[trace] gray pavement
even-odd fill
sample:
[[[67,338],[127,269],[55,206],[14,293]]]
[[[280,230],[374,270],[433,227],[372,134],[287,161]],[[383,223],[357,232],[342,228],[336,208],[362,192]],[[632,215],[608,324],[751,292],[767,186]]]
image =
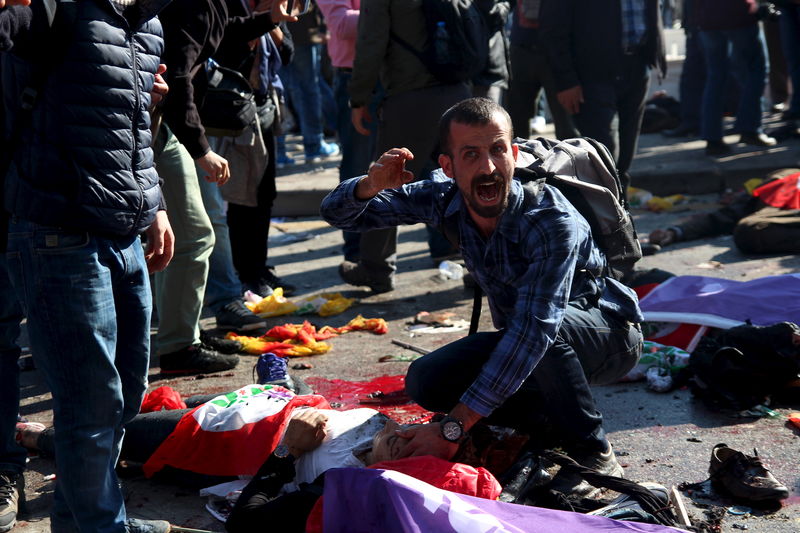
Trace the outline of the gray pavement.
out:
[[[357,313],[386,319],[391,330],[385,337],[359,332],[332,339],[330,353],[302,360],[314,368],[295,371],[300,376],[359,380],[404,373],[409,363],[377,361],[383,355],[412,355],[391,343],[393,337],[430,349],[461,337],[465,332],[418,334],[407,331],[407,323],[420,311],[452,311],[457,318],[469,319],[472,296],[459,281],[441,281],[428,255],[424,227],[416,225],[401,230],[397,290],[375,296],[340,283],[336,270],[340,260],[341,233],[329,227],[315,215],[320,198],[338,182],[336,159],[315,165],[301,165],[281,170],[276,216],[293,217],[273,225],[271,236],[275,238],[270,255],[279,275],[299,287],[301,296],[337,290],[359,299],[358,304],[339,316],[312,319],[317,324],[343,325]],[[711,448],[720,441],[748,453],[757,448],[779,479],[793,490],[783,508],[771,514],[756,510],[744,515],[724,514],[722,532],[742,530],[767,533],[800,532],[800,432],[787,426],[784,419],[793,406],[779,406],[780,419],[734,419],[707,409],[683,389],[660,395],[647,390],[644,384],[632,383],[594,389],[613,444],[630,480],[656,481],[668,486],[705,480]],[[656,134],[644,135],[633,171],[633,184],[661,193],[690,192],[692,201],[679,212],[659,214],[638,210],[633,213],[641,236],[690,212],[713,209],[717,192],[745,178],[763,174],[770,169],[798,165],[798,140],[786,142],[771,150],[752,150],[737,145],[735,155],[717,161],[704,157],[701,141],[675,141]],[[679,274],[707,275],[741,280],[799,271],[800,259],[794,256],[746,257],[734,250],[729,236],[682,244],[642,260],[641,267],[658,267]],[[194,487],[152,481],[136,475],[123,481],[132,517],[165,519],[182,526],[222,532],[224,528],[205,511]],[[224,392],[250,382],[255,358],[244,355],[238,367],[230,372],[205,376],[167,377],[160,375],[157,358],[151,362],[150,389],[167,384],[185,394]],[[52,499],[54,464],[49,458],[31,458],[27,475],[30,521],[21,522],[15,531],[41,532],[50,530],[46,512]],[[22,415],[37,422],[52,423],[51,399],[37,370],[22,373]],[[684,497],[694,518],[702,518],[709,507],[730,508],[734,503],[717,495]],[[299,321],[298,317],[270,318],[270,325]],[[481,330],[491,329],[487,311],[482,315]],[[314,237],[308,240],[289,242],[306,231]],[[213,318],[203,320],[205,328],[214,328]],[[705,267],[713,260],[720,265],[711,271]]]

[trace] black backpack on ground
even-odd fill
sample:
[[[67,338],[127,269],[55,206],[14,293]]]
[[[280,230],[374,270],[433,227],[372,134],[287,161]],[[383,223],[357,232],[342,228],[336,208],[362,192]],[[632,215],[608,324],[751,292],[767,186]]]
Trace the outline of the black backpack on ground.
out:
[[[391,39],[418,58],[438,81],[444,84],[450,84],[468,81],[484,70],[488,60],[490,35],[484,18],[473,0],[422,0],[422,5],[428,38],[427,43],[423,50],[419,50],[393,32],[390,35]]]
[[[679,375],[679,380],[688,381],[692,391],[714,409],[729,410],[745,410],[765,402],[769,396],[780,392],[797,379],[800,372],[800,327],[791,322],[782,322],[767,326],[741,325],[701,339],[697,347],[692,353],[688,367]]]

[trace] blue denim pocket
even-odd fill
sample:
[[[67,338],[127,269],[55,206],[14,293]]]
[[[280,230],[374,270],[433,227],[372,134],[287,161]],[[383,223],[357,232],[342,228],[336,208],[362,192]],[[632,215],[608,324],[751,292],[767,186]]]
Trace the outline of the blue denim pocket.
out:
[[[52,254],[67,253],[85,248],[91,243],[91,238],[87,232],[74,231],[66,230],[61,228],[44,226],[35,226],[34,231],[32,236],[33,240],[32,244],[34,252],[38,254]]]

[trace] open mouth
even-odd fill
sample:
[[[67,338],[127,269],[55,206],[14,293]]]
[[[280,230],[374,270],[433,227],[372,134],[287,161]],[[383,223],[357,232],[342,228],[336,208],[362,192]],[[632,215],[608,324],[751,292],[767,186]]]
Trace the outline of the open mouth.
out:
[[[487,176],[485,177],[479,178],[473,187],[475,195],[483,202],[488,203],[494,203],[500,198],[502,191],[502,183],[498,176]]]

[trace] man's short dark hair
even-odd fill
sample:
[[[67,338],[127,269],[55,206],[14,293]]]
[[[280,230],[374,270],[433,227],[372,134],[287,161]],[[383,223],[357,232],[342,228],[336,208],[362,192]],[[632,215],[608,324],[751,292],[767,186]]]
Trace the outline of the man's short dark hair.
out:
[[[439,152],[452,156],[450,144],[450,129],[453,122],[466,125],[486,125],[494,119],[494,115],[498,113],[505,117],[511,130],[511,136],[513,140],[513,131],[510,116],[504,108],[492,100],[480,96],[463,100],[450,108],[441,116],[439,123]]]

